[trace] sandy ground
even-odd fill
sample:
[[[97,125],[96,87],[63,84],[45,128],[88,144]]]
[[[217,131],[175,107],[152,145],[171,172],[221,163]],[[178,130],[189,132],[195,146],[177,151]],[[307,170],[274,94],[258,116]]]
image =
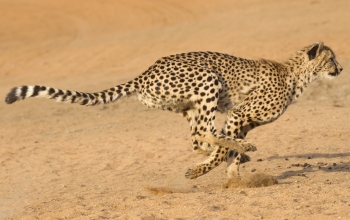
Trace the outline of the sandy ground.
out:
[[[273,123],[253,130],[246,138],[257,145],[259,151],[249,154],[253,160],[242,167],[241,172],[244,177],[260,172],[274,176],[280,182],[274,186],[258,188],[222,188],[226,178],[223,165],[195,180],[185,179],[184,174],[187,168],[204,159],[201,155],[192,154],[189,127],[185,119],[173,113],[148,109],[132,97],[111,105],[91,107],[55,103],[51,100],[33,99],[11,105],[0,102],[0,219],[235,219],[350,219],[350,49],[349,45],[350,27],[350,0],[326,1],[318,0],[268,1],[204,1],[154,0],[150,1],[102,0],[51,1],[47,0],[0,0],[0,92],[2,99],[13,86],[36,84],[88,92],[96,92],[124,82],[140,74],[158,58],[175,53],[193,51],[215,51],[253,59],[264,58],[282,61],[295,51],[314,42],[322,41],[333,49],[344,69],[339,78],[331,81],[313,83],[297,103],[292,105],[280,119]],[[221,124],[225,116],[220,114],[217,124]],[[156,189],[161,193],[155,194],[150,188]]]

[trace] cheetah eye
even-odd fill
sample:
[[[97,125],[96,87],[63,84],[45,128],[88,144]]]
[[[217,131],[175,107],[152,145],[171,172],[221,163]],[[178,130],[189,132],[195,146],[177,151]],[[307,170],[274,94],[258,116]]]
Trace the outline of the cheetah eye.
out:
[[[335,64],[335,60],[334,62],[333,58],[331,58],[327,60],[327,61],[322,64],[322,67],[329,67],[333,65],[337,66]]]

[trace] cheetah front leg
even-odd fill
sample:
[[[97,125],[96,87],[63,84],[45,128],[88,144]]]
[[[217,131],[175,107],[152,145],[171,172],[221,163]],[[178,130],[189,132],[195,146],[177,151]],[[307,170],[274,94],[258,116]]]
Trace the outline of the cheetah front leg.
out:
[[[245,121],[249,121],[241,117],[241,114],[236,110],[232,110],[228,112],[228,117],[223,128],[222,133],[226,135],[233,135],[240,139],[235,139],[238,140],[243,140],[246,136],[248,132],[259,125],[258,123],[253,123],[255,122],[250,121],[250,123],[245,123]],[[232,177],[240,178],[239,170],[240,164],[246,162],[250,161],[250,157],[244,153],[231,150],[228,154],[226,172],[229,178],[234,178]],[[252,145],[254,149],[255,151],[256,147]]]
[[[240,178],[239,170],[240,164],[251,160],[250,159],[249,156],[243,153],[250,151],[257,151],[256,147],[250,143],[244,140],[247,133],[252,129],[258,125],[256,124],[252,124],[244,125],[240,121],[241,117],[238,117],[237,112],[232,111],[228,113],[228,120],[226,120],[222,133],[222,135],[218,136],[214,133],[199,134],[194,137],[199,142],[204,142],[212,144],[210,145],[218,146],[208,159],[202,163],[198,164],[193,168],[189,169],[186,174],[186,177],[191,178],[195,178],[199,176],[204,174],[217,166],[223,161],[227,161],[226,172],[229,178],[235,177]],[[234,137],[230,136],[233,135]]]
[[[229,178],[233,178],[234,177],[240,179],[239,168],[240,166],[241,154],[236,151],[232,151],[232,150],[228,153],[227,160],[227,165],[225,171]]]
[[[242,153],[250,151],[256,151],[257,149],[254,145],[243,139],[237,138],[233,138],[229,136],[223,135],[218,136],[212,133],[208,133],[204,135],[196,135],[195,138],[197,141],[209,143],[213,145],[218,145],[223,146],[232,150],[239,151],[237,152]]]
[[[236,152],[238,151],[233,151],[226,147],[220,146],[216,146],[215,150],[211,153],[209,157],[203,162],[198,164],[193,167],[188,169],[185,175],[186,178],[193,179],[203,175],[210,171],[221,164],[222,162],[227,161],[228,163],[226,170],[227,175],[230,177],[235,177],[239,178],[239,169],[240,163],[243,163],[249,161],[250,159],[248,155],[241,153]],[[233,155],[230,154],[233,153]]]
[[[227,161],[226,173],[230,177],[235,177],[240,178],[239,169],[240,164],[248,161],[251,159],[243,152],[250,151],[255,151],[256,147],[242,139],[232,139],[235,141],[229,142],[223,142],[228,146],[219,145],[215,145],[215,150],[210,154],[209,158],[202,162],[187,170],[185,177],[188,178],[193,179],[205,174],[216,167],[220,165],[223,161]],[[212,134],[210,135],[205,135],[201,136],[197,135],[196,138],[197,139],[204,142],[212,142],[208,139],[215,137],[216,136]],[[242,146],[244,144],[249,147],[243,148]],[[231,144],[234,143],[234,146]],[[214,144],[217,142],[213,142]],[[209,138],[206,137],[209,136]]]
[[[200,163],[189,169],[185,174],[186,178],[196,178],[208,172],[216,167],[224,161],[230,159],[230,155],[229,152],[243,153],[249,151],[255,151],[257,147],[242,139],[236,139],[222,135],[218,136],[214,124],[216,108],[215,103],[214,103],[210,105],[206,104],[205,106],[196,106],[196,108],[188,111],[186,114],[187,119],[190,123],[191,127],[191,133],[193,146],[193,150],[197,153],[199,153],[210,157],[203,162]],[[241,161],[242,155],[247,156],[243,154],[238,154],[234,159],[229,161],[228,171],[228,175],[231,175],[231,170],[235,170],[236,176],[239,176],[239,164]],[[198,113],[202,110],[211,109],[212,107],[214,111],[206,111],[205,115]]]
[[[240,164],[243,163],[250,161],[250,157],[247,155],[243,153],[238,153],[238,152],[234,150],[230,150],[228,153],[227,158],[227,165],[225,171],[229,178],[235,178],[240,179],[240,174],[239,172]]]
[[[243,139],[234,138],[226,136],[219,137],[211,136],[212,140],[207,140],[209,143],[220,144],[220,145],[229,149],[226,156],[227,156],[226,160],[227,164],[226,169],[225,171],[229,178],[231,178],[235,177],[239,179],[240,179],[239,168],[241,163],[244,163],[250,161],[250,157],[244,153],[250,151],[255,151],[258,149],[254,145],[248,142]],[[203,140],[203,138],[201,137],[197,139]]]

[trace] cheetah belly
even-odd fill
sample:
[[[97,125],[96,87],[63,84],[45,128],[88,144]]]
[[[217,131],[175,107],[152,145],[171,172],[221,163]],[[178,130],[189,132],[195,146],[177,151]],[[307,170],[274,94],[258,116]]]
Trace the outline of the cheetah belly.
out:
[[[153,96],[153,97],[149,94],[145,93],[147,94],[138,94],[137,96],[139,101],[148,107],[151,108],[166,110],[172,111],[176,113],[182,113],[189,110],[190,109],[194,108],[194,104],[191,100],[185,99],[180,100],[174,99],[163,99]]]

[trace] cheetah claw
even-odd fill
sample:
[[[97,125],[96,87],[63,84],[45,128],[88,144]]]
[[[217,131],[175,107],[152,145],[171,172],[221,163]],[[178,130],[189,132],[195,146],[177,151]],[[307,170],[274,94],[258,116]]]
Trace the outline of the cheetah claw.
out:
[[[257,147],[254,145],[242,139],[240,140],[241,139],[236,139],[236,140],[243,148],[247,153],[247,151],[251,151],[253,152],[257,150]]]
[[[185,174],[185,177],[189,179],[194,179],[198,177],[198,173],[194,170],[196,169],[189,168]]]

